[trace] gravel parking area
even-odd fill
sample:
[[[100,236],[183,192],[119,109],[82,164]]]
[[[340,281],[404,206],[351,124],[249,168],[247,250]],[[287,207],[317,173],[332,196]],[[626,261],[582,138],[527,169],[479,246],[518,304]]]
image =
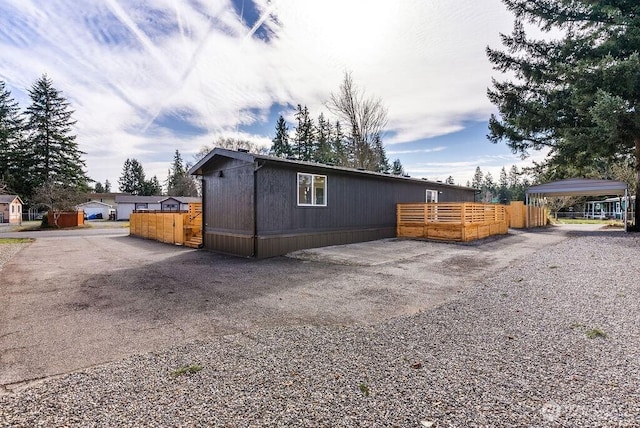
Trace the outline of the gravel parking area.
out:
[[[229,427],[290,426],[506,427],[539,426],[631,427],[640,425],[640,269],[640,236],[620,233],[584,232],[530,255],[466,289],[457,299],[428,310],[369,325],[276,327],[229,335],[136,356],[46,381],[9,395],[0,396],[0,425],[14,427],[47,426],[225,426]]]
[[[16,254],[23,248],[29,244],[21,243],[13,243],[9,244],[0,244],[0,271],[3,267],[6,262],[7,262]]]

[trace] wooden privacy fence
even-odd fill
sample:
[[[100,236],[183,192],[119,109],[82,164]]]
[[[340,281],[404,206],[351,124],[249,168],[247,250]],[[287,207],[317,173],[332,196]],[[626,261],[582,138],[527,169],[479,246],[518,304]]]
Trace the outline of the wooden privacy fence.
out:
[[[511,201],[510,205],[506,206],[509,220],[509,227],[514,228],[528,228],[545,226],[547,223],[548,211],[547,207],[543,207],[527,205],[522,201]]]
[[[188,212],[169,212],[155,211],[135,212],[130,215],[130,235],[156,240],[160,242],[199,248],[202,243],[202,203],[190,203]]]
[[[416,204],[397,204],[397,236],[450,241],[470,241],[487,237],[492,235],[508,233],[508,225],[507,212],[504,205],[469,203],[438,203]]]

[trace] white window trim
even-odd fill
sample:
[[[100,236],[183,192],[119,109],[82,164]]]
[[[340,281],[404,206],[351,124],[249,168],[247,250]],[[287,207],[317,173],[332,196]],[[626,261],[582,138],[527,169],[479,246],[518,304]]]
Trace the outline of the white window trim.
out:
[[[439,192],[436,190],[427,189],[425,193],[425,202],[430,203],[438,203],[438,196]],[[432,201],[429,201],[429,194],[431,195],[432,199]]]
[[[306,207],[326,207],[328,198],[328,179],[326,175],[317,174],[309,173],[304,173],[298,172],[296,176],[296,192],[297,206]],[[312,203],[310,204],[300,202],[300,176],[303,175],[311,176],[311,188],[313,192],[315,183],[316,177],[320,177],[324,178],[324,196],[322,204],[316,204],[314,195],[312,195]]]

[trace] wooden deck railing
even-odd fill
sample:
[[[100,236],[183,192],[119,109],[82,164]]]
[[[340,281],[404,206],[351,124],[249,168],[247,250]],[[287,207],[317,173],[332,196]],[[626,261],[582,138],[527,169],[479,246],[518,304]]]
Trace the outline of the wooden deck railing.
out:
[[[462,203],[397,204],[397,237],[416,237],[440,240],[455,241],[469,241],[497,234],[506,234],[508,230],[508,222],[506,209],[505,205],[485,204],[466,202]]]

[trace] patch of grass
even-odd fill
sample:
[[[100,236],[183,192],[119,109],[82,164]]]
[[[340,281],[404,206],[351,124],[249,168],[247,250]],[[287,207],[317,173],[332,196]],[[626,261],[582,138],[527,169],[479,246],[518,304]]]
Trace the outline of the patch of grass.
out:
[[[591,219],[578,219],[562,218],[558,218],[553,221],[559,224],[599,224],[606,225],[618,223],[611,220]]]
[[[183,375],[192,374],[194,374],[202,370],[204,368],[200,365],[194,364],[195,365],[184,366],[172,371],[171,375],[175,377]]]
[[[370,392],[368,387],[365,383],[361,383],[359,386],[360,391],[367,397],[369,396]]]
[[[607,337],[606,333],[602,330],[598,328],[594,328],[589,330],[585,333],[588,338],[591,339],[599,338],[603,338]]]
[[[33,242],[33,239],[29,238],[0,238],[0,244],[11,244],[28,243]]]
[[[584,324],[580,323],[573,323],[568,327],[572,329],[580,328],[584,328],[585,326]]]

